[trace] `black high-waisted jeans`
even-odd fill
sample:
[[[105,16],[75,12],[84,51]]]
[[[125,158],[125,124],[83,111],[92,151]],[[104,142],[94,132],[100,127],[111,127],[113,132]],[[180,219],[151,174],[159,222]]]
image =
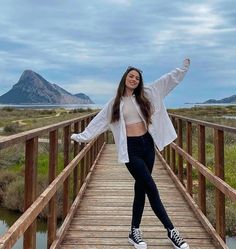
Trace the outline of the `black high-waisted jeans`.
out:
[[[134,189],[134,196],[132,216],[132,227],[139,228],[141,221],[142,216],[145,202],[145,193],[147,194],[150,204],[153,210],[156,215],[160,220],[166,229],[172,229],[173,225],[168,216],[160,198],[158,190],[154,181],[151,175],[154,163],[155,157],[155,152],[154,143],[151,136],[148,132],[141,136],[127,137],[127,143],[128,149],[129,161],[126,165],[129,171],[135,180]]]

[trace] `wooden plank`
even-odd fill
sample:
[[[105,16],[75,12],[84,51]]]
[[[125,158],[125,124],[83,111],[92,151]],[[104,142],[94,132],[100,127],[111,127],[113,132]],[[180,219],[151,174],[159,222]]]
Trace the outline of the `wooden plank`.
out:
[[[181,192],[192,209],[195,213],[198,218],[201,222],[204,227],[209,233],[212,237],[214,241],[214,243],[217,247],[218,248],[227,249],[227,247],[223,240],[221,238],[215,231],[214,227],[212,225],[208,220],[204,214],[202,212],[189,194],[184,187],[178,180],[178,179],[172,171],[171,169],[162,158],[160,154],[158,154],[159,157],[163,164],[166,168],[170,175],[173,180],[175,181],[176,185]]]
[[[54,195],[66,178],[70,175],[74,168],[78,163],[84,156],[91,147],[94,141],[92,141],[86,145],[86,146],[68,165],[49,186],[45,189],[31,206],[26,210],[8,230],[0,239],[0,249],[5,248],[11,248],[14,244],[22,235],[32,223],[43,209]]]
[[[236,134],[236,128],[234,127],[227,126],[221,125],[215,123],[211,123],[206,121],[199,120],[191,118],[184,117],[184,116],[173,114],[169,114],[171,118],[179,118],[185,121],[188,121],[196,124],[203,125],[203,126],[212,128],[227,132],[231,132],[230,133]]]
[[[58,161],[58,129],[54,131],[50,132],[49,139],[50,139],[49,150],[49,184],[55,179]],[[47,225],[48,229],[47,248],[49,248],[55,239],[56,238],[57,220],[57,216],[56,212],[57,208],[56,202],[56,198],[57,197],[53,196],[49,203],[49,207]]]
[[[127,171],[126,167],[122,167],[114,161],[112,164],[106,165],[101,157],[95,171],[93,173],[81,203],[76,211],[64,238],[62,243],[59,248],[65,249],[78,248],[84,249],[101,248],[105,249],[132,248],[132,246],[128,243],[127,238],[130,228],[133,197],[133,187],[134,181]],[[183,197],[176,188],[173,181],[168,175],[166,170],[161,166],[160,162],[156,161],[153,173],[154,180],[156,179],[161,198],[171,219],[180,231],[182,236],[188,241],[191,249],[211,249],[216,248],[212,238],[199,221],[196,215],[191,209]],[[141,226],[144,235],[144,239],[148,242],[148,248],[169,249],[174,248],[167,238],[166,230],[153,212],[147,198],[146,200]],[[103,155],[109,153],[110,156],[102,157],[105,160],[110,157],[115,157],[114,145],[106,145]],[[164,171],[165,177],[161,176]]]
[[[71,126],[69,125],[64,127],[64,144],[63,148],[64,162],[64,168],[66,168],[69,163],[69,159],[70,143],[70,132]],[[63,184],[63,218],[65,218],[69,210],[69,183],[70,177],[68,176],[65,180]]]
[[[84,181],[85,177],[85,158],[84,156],[80,162],[80,174],[79,172],[80,176],[80,184],[79,188],[81,187]],[[82,120],[81,123],[81,132],[84,131],[85,127],[85,120]],[[83,142],[81,145],[81,151],[84,147],[85,145]]]
[[[167,161],[169,165],[170,163],[170,146],[167,146]]]
[[[79,182],[80,180],[78,174],[78,168],[79,164],[74,168],[73,177],[73,200],[75,199],[79,191]],[[74,142],[74,157],[76,157],[79,152],[80,148],[79,143],[78,144],[75,140]],[[74,133],[79,133],[79,122],[76,122],[74,125]]]
[[[80,248],[83,248],[83,245],[107,245],[111,246],[120,245],[120,249],[123,246],[128,245],[127,237],[123,238],[124,239],[114,237],[112,238],[75,238],[65,239],[62,244],[63,245],[80,245]],[[165,238],[158,238],[160,237],[154,238],[144,238],[148,245],[149,246],[158,246],[156,247],[163,246],[169,246],[170,248],[174,248],[173,247],[171,243],[168,239],[166,235]],[[195,246],[212,246],[212,240],[210,239],[206,239],[202,240],[191,238],[190,242],[189,243],[191,249]]]
[[[178,137],[177,139],[178,145],[181,149],[183,146],[183,129],[182,120],[180,119],[178,119],[178,124],[177,128],[178,126],[177,132],[178,130]],[[178,154],[178,177],[182,184],[183,184],[183,159],[182,155]]]
[[[224,180],[224,135],[223,131],[217,130],[215,130],[214,133],[215,156],[215,173],[220,179]],[[223,240],[225,241],[226,237],[226,230],[225,211],[225,197],[223,193],[218,189],[216,187],[216,230]]]
[[[114,234],[118,232],[126,231],[126,233],[129,232],[130,228],[130,224],[128,222],[126,225],[106,226],[98,225],[100,226],[94,226],[88,225],[84,226],[76,225],[71,225],[68,231],[68,233],[71,231],[83,231],[90,232],[88,231],[109,232],[113,232]],[[153,232],[157,234],[161,233],[162,232],[166,232],[166,231],[163,226],[159,225],[158,227],[156,224],[150,224],[147,226],[142,226],[142,231],[146,233]],[[205,230],[202,226],[196,227],[194,227],[190,229],[189,226],[181,226],[179,227],[181,230],[181,234],[186,234],[191,231],[193,233],[205,232]],[[208,233],[207,232],[209,238],[210,237]]]
[[[94,230],[83,231],[73,230],[69,230],[66,236],[66,239],[75,238],[113,238],[114,236],[114,231],[98,231],[94,229]],[[209,239],[209,234],[204,231],[200,231],[196,232],[197,231],[192,231],[184,232],[182,229],[182,235],[187,239],[195,238],[196,239]],[[157,237],[157,232],[155,231],[147,231],[146,229],[142,231],[146,239],[147,238],[153,238]],[[125,230],[120,231],[116,231],[115,236],[117,238],[127,237],[128,231],[124,229]],[[158,232],[158,238],[166,238],[166,230],[162,230]]]
[[[57,248],[58,248],[64,237],[74,215],[81,201],[83,195],[90,180],[91,176],[92,173],[96,165],[96,161],[98,160],[95,160],[93,165],[92,166],[91,170],[87,175],[85,180],[81,188],[80,189],[79,193],[76,198],[72,205],[72,206],[64,221],[57,234],[57,240],[54,241],[50,248],[52,249]],[[97,156],[99,158],[101,152],[103,148],[102,146],[101,150]]]
[[[204,215],[206,215],[206,181],[205,176],[198,171],[198,204],[200,208]],[[201,125],[199,125],[198,128],[198,161],[203,165],[207,164],[206,163],[205,156],[205,126]]]
[[[38,137],[36,137],[26,141],[25,148],[25,175],[24,196],[24,210],[27,210],[35,200],[36,199],[37,187],[37,168],[38,146]],[[23,244],[23,248],[27,249],[28,248],[32,248],[32,249],[36,248],[36,221],[34,221],[24,234]]]
[[[192,124],[191,122],[187,122],[187,124],[186,145],[187,153],[190,155],[192,155]],[[193,192],[193,187],[192,170],[192,166],[187,160],[187,167],[186,165],[187,171],[187,189],[188,193],[192,196]]]
[[[174,148],[171,147],[171,167],[173,171],[173,172],[177,173],[176,162],[176,153],[174,149]],[[172,116],[171,119],[174,127],[176,130],[176,122],[175,117]]]
[[[183,155],[184,158],[188,161],[206,177],[208,181],[209,181],[223,193],[233,201],[236,202],[236,190],[233,188],[228,184],[218,177],[213,174],[210,170],[200,163],[194,158],[188,154],[174,143],[172,143],[171,146],[172,147],[179,153]]]
[[[83,245],[83,247],[79,247],[74,245],[62,245],[61,244],[60,249],[79,249],[77,248],[84,249],[120,249],[120,245],[87,245]],[[173,246],[169,245],[168,246],[164,245],[156,247],[157,246],[148,245],[148,249],[173,249]],[[196,246],[192,247],[191,245],[191,249],[215,249],[215,247],[213,246],[208,245],[204,245],[202,246]],[[127,243],[127,245],[122,245],[122,249],[131,249],[132,247],[131,245]]]

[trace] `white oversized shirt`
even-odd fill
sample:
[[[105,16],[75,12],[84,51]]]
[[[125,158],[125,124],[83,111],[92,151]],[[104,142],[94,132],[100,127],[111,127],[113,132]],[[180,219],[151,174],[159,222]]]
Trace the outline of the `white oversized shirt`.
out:
[[[154,109],[154,111],[151,117],[152,124],[148,125],[148,130],[152,137],[154,141],[154,143],[160,151],[167,145],[169,144],[177,138],[177,135],[170,119],[168,115],[167,111],[163,102],[164,97],[183,79],[189,67],[189,63],[185,63],[185,64],[182,68],[178,68],[164,75],[153,83],[144,87],[145,92]],[[113,134],[115,143],[117,148],[118,156],[118,162],[123,163],[129,162],[129,159],[127,147],[127,140],[125,123],[123,113],[123,108],[124,102],[122,97],[120,103],[120,117],[119,121],[113,122],[111,124],[111,117],[112,109],[115,98],[114,96],[103,108],[91,121],[82,133],[76,134],[72,134],[71,139],[72,139],[78,142],[87,142],[91,140],[100,134],[104,132],[110,128]],[[146,122],[134,95],[131,98],[138,112],[147,128]]]

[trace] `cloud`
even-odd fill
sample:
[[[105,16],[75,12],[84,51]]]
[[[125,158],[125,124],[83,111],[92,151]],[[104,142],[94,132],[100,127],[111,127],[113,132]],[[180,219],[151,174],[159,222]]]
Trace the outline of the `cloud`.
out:
[[[73,93],[77,93],[82,92],[88,94],[92,94],[94,93],[96,95],[111,96],[114,94],[115,94],[117,86],[113,84],[110,83],[112,82],[105,82],[102,80],[96,80],[96,82],[93,78],[91,79],[81,79],[77,82],[79,83],[68,83],[64,84],[64,88],[65,86],[69,91]],[[94,92],[95,90],[96,88],[96,92]]]
[[[106,99],[111,91],[116,88],[117,81],[121,76],[126,65],[134,65],[144,69],[145,80],[149,82],[171,69],[180,65],[185,56],[191,57],[192,61],[191,69],[189,73],[191,80],[189,84],[193,86],[198,84],[199,88],[208,88],[208,92],[217,92],[216,88],[210,89],[213,84],[234,86],[236,46],[235,40],[236,20],[234,1],[211,0],[203,1],[165,1],[156,0],[144,1],[122,0],[80,1],[60,2],[53,0],[49,2],[44,0],[39,3],[26,0],[20,3],[10,0],[1,4],[0,26],[1,30],[0,37],[0,83],[6,87],[0,90],[0,94],[9,86],[16,82],[24,69],[29,68],[41,74],[50,81],[62,85],[67,89],[76,90],[77,85],[85,92],[91,91],[94,97],[102,98]]]
[[[130,0],[103,0],[104,3],[111,4],[121,5],[126,7],[131,5],[132,1]]]
[[[59,85],[61,86],[73,94],[79,93],[81,92],[85,94],[90,96],[93,101],[97,103],[106,103],[110,98],[116,94],[117,86],[118,88],[118,83],[111,82],[109,81],[105,81],[101,79],[87,78],[81,78],[79,79],[74,79],[73,81],[74,83],[69,82]]]

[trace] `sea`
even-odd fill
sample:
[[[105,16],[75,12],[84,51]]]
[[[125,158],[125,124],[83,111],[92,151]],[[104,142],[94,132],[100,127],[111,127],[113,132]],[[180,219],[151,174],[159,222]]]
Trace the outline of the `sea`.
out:
[[[99,109],[103,107],[105,105],[103,104],[66,104],[62,105],[46,104],[45,105],[39,104],[31,104],[23,105],[25,104],[20,105],[10,104],[0,104],[0,109],[5,107],[9,107],[23,109],[61,109],[61,108],[70,110],[73,109],[80,109],[78,108],[86,109],[90,108],[91,109]]]
[[[91,109],[100,109],[106,104],[99,103],[97,104],[66,104],[62,105],[50,104],[41,105],[43,104],[23,104],[19,105],[11,104],[0,104],[0,109],[6,107],[18,108],[23,109],[56,109],[60,108],[69,109],[80,109],[78,108],[86,109],[90,108]],[[168,108],[174,109],[183,108],[200,107],[215,106],[230,106],[235,105],[236,107],[236,103],[232,104],[203,104],[189,103],[186,103],[182,104],[170,105],[166,104],[167,109]]]

